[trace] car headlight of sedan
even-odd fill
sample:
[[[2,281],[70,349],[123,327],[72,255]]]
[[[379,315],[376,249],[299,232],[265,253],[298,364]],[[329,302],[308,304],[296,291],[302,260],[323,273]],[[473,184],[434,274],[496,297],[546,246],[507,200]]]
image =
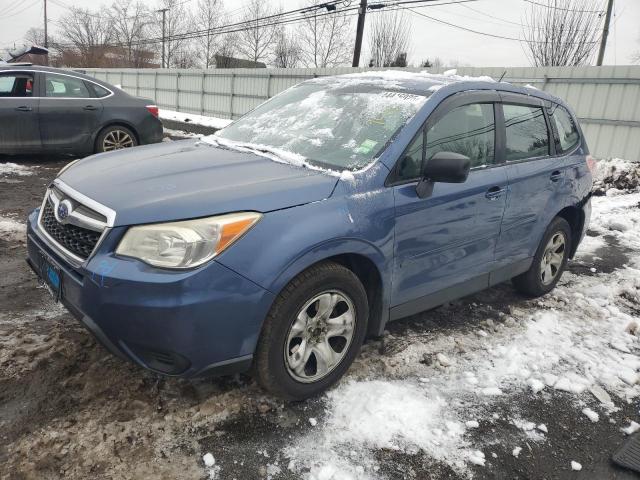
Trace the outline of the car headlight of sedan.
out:
[[[242,236],[263,216],[258,212],[241,212],[236,213],[192,220],[158,224],[153,224],[130,227],[118,245],[116,253],[118,255],[136,258],[153,266],[164,268],[179,269],[193,268],[203,264],[222,252]]]

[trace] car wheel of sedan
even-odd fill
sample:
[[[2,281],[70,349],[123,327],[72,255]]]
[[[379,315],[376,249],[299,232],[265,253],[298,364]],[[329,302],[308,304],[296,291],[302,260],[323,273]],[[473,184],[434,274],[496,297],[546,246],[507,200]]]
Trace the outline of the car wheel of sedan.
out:
[[[276,299],[266,319],[256,352],[254,370],[257,380],[266,390],[288,400],[302,400],[320,393],[336,382],[346,371],[358,353],[367,331],[368,307],[366,291],[355,274],[341,265],[333,262],[326,262],[314,266],[299,275],[288,284]]]
[[[129,129],[123,126],[118,125],[105,128],[99,135],[96,142],[96,152],[105,152],[137,146],[138,143],[135,134]]]
[[[513,283],[517,290],[527,295],[534,297],[541,296],[554,289],[567,265],[572,239],[571,227],[565,219],[556,217],[549,226],[543,237],[529,270],[513,279]]]

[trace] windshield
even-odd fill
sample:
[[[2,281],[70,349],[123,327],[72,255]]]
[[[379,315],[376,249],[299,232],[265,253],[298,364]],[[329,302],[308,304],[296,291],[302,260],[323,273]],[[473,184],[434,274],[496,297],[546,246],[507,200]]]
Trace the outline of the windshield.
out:
[[[225,139],[272,147],[303,156],[311,163],[332,169],[351,170],[362,168],[372,161],[426,101],[427,96],[377,87],[361,83],[304,83],[286,91],[258,107],[215,135]]]

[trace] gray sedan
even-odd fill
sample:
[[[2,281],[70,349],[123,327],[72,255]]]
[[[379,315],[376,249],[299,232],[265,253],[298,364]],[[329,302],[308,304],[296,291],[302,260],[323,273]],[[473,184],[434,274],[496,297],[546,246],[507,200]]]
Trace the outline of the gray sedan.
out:
[[[85,75],[66,70],[22,64],[2,64],[0,68],[0,154],[45,153],[67,153],[82,155],[160,142],[162,138],[162,124],[158,118],[158,109],[151,100],[134,97],[114,86]]]

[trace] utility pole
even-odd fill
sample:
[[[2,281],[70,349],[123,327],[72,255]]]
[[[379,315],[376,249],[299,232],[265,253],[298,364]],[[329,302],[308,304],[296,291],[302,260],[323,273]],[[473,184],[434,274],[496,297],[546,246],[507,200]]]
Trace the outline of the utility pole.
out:
[[[609,29],[610,22],[614,0],[608,0],[608,2],[605,20],[597,61],[597,66],[601,66],[603,61]]]
[[[360,0],[360,6],[358,12],[357,28],[356,35],[353,58],[352,67],[359,67],[360,56],[365,22],[365,16],[367,8],[367,0]]]
[[[166,38],[165,32],[165,28],[166,12],[170,9],[166,8],[165,8],[157,10],[157,12],[162,12],[162,59],[161,64],[162,62],[162,68],[165,68],[165,36]]]
[[[44,0],[44,47],[48,49],[48,34],[47,9],[47,0]]]

